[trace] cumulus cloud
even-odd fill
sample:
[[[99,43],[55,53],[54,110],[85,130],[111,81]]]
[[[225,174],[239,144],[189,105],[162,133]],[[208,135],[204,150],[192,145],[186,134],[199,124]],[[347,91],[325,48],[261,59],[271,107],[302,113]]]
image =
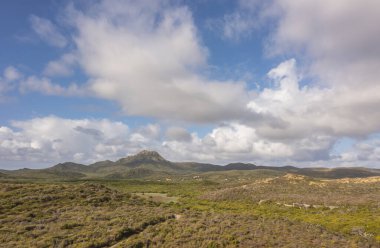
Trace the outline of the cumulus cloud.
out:
[[[126,114],[133,115],[151,116],[157,118],[183,120],[194,122],[212,122],[237,118],[243,114],[248,97],[244,82],[221,81],[211,80],[202,75],[201,71],[207,68],[207,50],[202,44],[193,21],[192,15],[187,7],[178,5],[171,5],[166,1],[144,1],[134,2],[113,0],[111,1],[102,1],[82,11],[72,8],[68,12],[68,17],[76,31],[74,40],[77,47],[78,61],[90,78],[90,88],[99,97],[116,101],[120,103]]]
[[[298,1],[286,0],[284,1],[275,1],[275,6],[278,10],[278,25],[272,37],[273,42],[267,49],[280,54],[291,52],[299,55],[304,54],[311,62],[310,72],[320,78],[323,84],[335,85],[339,84],[349,87],[365,88],[378,85],[380,58],[380,49],[378,45],[380,41],[380,34],[377,23],[380,12],[380,2],[371,0],[357,1],[351,1],[339,0],[332,3],[326,0],[320,1]]]
[[[380,101],[379,95],[380,89],[378,69],[380,65],[380,52],[378,44],[380,40],[380,34],[377,23],[380,15],[380,2],[368,0],[358,2],[339,0],[333,3],[326,1],[286,1],[275,1],[271,7],[278,10],[273,12],[277,19],[277,27],[272,36],[272,42],[267,49],[278,54],[292,54],[308,61],[309,76],[315,77],[317,83],[296,91],[294,98],[300,99],[297,105],[292,107],[284,105],[289,112],[297,112],[297,109],[309,107],[304,119],[309,118],[314,120],[313,128],[330,130],[330,133],[339,136],[363,136],[380,131],[380,112],[378,108]],[[267,98],[273,97],[285,91],[274,91],[269,89]],[[297,120],[289,120],[288,123],[297,123]],[[312,107],[310,101],[315,101]],[[271,112],[275,112],[273,105]]]
[[[299,86],[299,78],[296,71],[295,60],[290,60],[282,63],[276,68],[271,70],[267,75],[274,80],[276,87],[271,89],[265,89],[254,99],[248,104],[248,108],[252,110],[252,112],[264,115],[274,116],[285,125],[275,127],[268,125],[256,125],[257,133],[264,137],[274,139],[290,139],[306,137],[317,133],[337,137],[351,136],[352,137],[364,136],[376,132],[380,129],[380,113],[376,109],[380,101],[376,96],[380,89],[376,86],[368,90],[354,88],[350,88],[339,85],[333,87]]]
[[[257,129],[246,125],[235,123],[230,124],[218,127],[214,129],[202,139],[193,133],[191,142],[187,142],[175,140],[167,140],[162,144],[175,154],[181,158],[192,159],[198,161],[204,161],[213,162],[217,161],[221,163],[241,161],[255,162],[256,161],[266,161],[266,163],[271,163],[281,161],[282,163],[298,161],[321,161],[329,159],[329,150],[333,143],[330,137],[315,136],[301,139],[296,139],[289,141],[275,141],[270,139],[266,139],[257,134]]]
[[[377,97],[379,91],[377,87],[372,87],[372,91],[366,91],[352,87],[345,87],[341,85],[328,86],[308,85],[301,86],[302,77],[298,73],[295,59],[291,59],[280,64],[268,72],[268,76],[273,82],[274,87],[266,88],[259,92],[247,105],[254,116],[260,116],[260,121],[246,119],[236,123],[230,123],[214,129],[203,138],[193,137],[193,142],[189,144],[182,142],[167,140],[165,145],[179,154],[191,153],[191,157],[195,159],[203,158],[209,161],[258,160],[269,162],[277,161],[293,163],[297,162],[307,164],[313,161],[319,161],[324,165],[328,161],[335,161],[335,165],[343,163],[345,159],[335,159],[332,150],[336,142],[342,137],[355,137],[359,139],[380,130],[380,115],[376,108],[380,103]],[[365,153],[372,163],[379,163],[375,152],[371,152],[371,157],[367,153],[361,152],[363,157]],[[342,154],[338,156],[355,158],[356,165],[361,164],[360,156],[349,154]]]
[[[30,21],[32,28],[41,39],[49,44],[49,45],[62,48],[66,46],[68,42],[66,38],[60,33],[58,29],[50,20],[33,15],[30,17]]]

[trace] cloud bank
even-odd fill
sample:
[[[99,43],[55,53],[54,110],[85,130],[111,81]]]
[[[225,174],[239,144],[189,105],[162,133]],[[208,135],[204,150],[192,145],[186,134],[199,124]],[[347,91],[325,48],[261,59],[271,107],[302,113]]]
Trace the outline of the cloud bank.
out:
[[[157,124],[151,124],[132,129],[122,122],[117,122],[104,119],[66,119],[54,116],[50,116],[22,121],[15,121],[9,126],[0,126],[0,153],[1,161],[0,166],[8,168],[9,164],[16,161],[25,161],[29,167],[42,167],[60,162],[71,161],[82,163],[91,163],[107,159],[114,160],[121,158],[147,148],[156,150],[168,159],[176,161],[189,161],[210,162],[222,164],[239,161],[271,165],[285,165],[289,163],[301,166],[319,165],[324,161],[328,161],[327,166],[358,166],[374,166],[379,158],[378,139],[374,138],[361,141],[351,150],[331,156],[330,151],[332,144],[332,138],[318,134],[310,137],[284,141],[276,141],[264,138],[252,127],[236,123],[216,127],[203,137],[199,137],[197,133],[188,133],[185,129],[174,127],[161,127]],[[26,163],[20,166],[25,167]]]
[[[94,119],[65,119],[54,116],[40,118],[36,118],[24,121],[13,121],[10,127],[4,126],[0,127],[0,156],[3,162],[10,161],[28,161],[53,163],[57,161],[72,161],[88,163],[106,159],[114,159],[125,156],[129,153],[134,151],[138,151],[146,146],[146,142],[153,144],[153,136],[142,130],[135,130],[132,132],[128,126],[120,122],[115,122],[105,119],[96,120]],[[141,138],[136,139],[137,135]]]

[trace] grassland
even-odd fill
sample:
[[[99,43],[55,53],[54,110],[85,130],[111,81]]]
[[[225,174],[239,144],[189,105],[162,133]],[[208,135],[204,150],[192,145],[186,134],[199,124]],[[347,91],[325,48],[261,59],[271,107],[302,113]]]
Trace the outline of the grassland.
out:
[[[0,183],[0,247],[380,247],[380,178],[326,180],[276,172],[256,170],[258,171],[235,171],[193,174],[169,178],[138,180],[101,180],[43,181],[35,182],[4,179]]]

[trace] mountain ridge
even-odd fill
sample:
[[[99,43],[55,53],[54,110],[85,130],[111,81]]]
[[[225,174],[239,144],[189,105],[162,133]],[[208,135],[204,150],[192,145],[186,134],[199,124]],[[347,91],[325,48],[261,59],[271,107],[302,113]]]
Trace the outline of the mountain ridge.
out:
[[[300,168],[288,165],[280,167],[256,165],[252,163],[230,163],[224,166],[209,163],[187,162],[172,162],[164,158],[156,151],[143,150],[138,153],[122,158],[116,161],[104,160],[87,165],[71,162],[60,163],[48,168],[42,169],[23,169],[12,171],[2,170],[1,178],[7,178],[11,177],[18,178],[66,178],[70,179],[87,178],[135,179],[156,176],[181,175],[208,172],[236,171],[253,170],[270,170],[282,172],[322,178],[348,178],[363,177],[380,176],[380,170],[358,167],[324,168]]]

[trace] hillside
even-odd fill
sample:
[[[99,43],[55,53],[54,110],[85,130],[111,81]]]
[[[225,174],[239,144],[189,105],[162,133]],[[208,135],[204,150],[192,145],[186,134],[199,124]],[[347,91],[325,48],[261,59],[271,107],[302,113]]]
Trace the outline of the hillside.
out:
[[[295,203],[302,204],[306,206],[315,206],[324,207],[346,205],[352,204],[361,205],[366,204],[369,206],[377,207],[378,202],[380,202],[380,176],[376,177],[343,179],[317,179],[301,175],[288,173],[284,175],[270,176],[253,181],[255,182],[250,181],[242,185],[232,185],[203,195],[202,198],[214,201],[239,201],[244,200],[252,203],[269,202],[281,204],[291,204]]]
[[[380,177],[353,179],[330,179],[320,180],[293,174],[287,174],[270,170],[257,170],[245,171],[231,170],[233,171],[207,172],[193,181],[166,182],[138,180],[109,180],[54,182],[0,182],[0,247],[171,247],[357,247],[380,247],[379,206]]]

